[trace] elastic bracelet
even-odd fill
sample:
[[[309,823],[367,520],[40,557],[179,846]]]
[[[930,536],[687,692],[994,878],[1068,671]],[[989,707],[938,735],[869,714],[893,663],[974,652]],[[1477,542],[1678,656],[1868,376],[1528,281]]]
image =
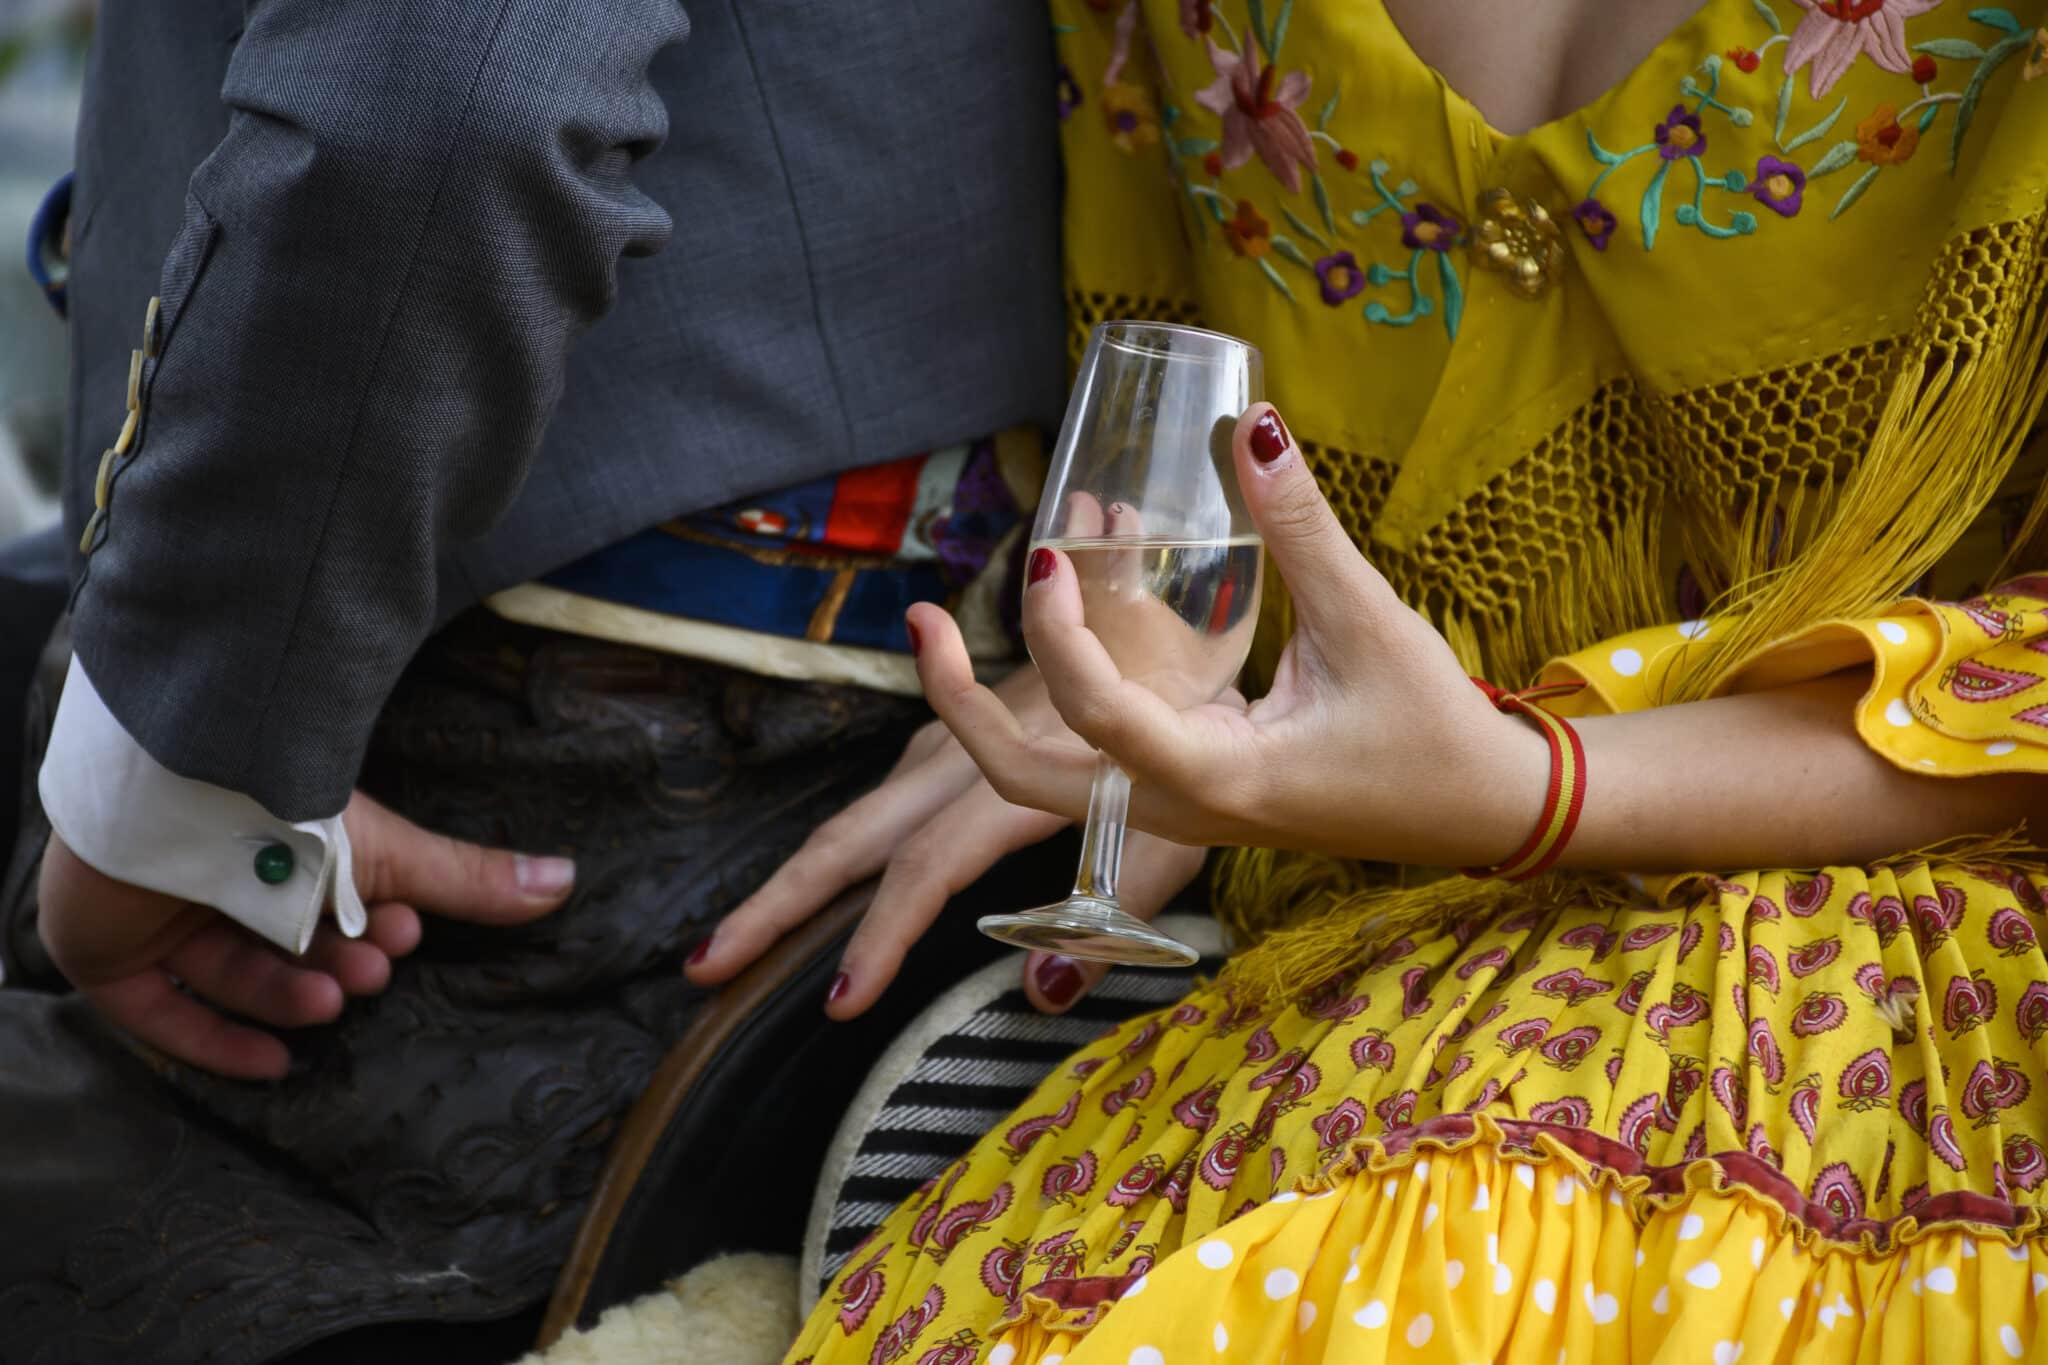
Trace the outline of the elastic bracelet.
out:
[[[1466,877],[1522,882],[1540,875],[1554,864],[1574,834],[1583,803],[1586,783],[1586,765],[1583,747],[1576,731],[1567,721],[1535,703],[1579,690],[1584,684],[1558,684],[1509,692],[1476,677],[1471,679],[1501,712],[1520,715],[1534,721],[1549,743],[1551,759],[1550,778],[1543,813],[1529,839],[1503,862],[1493,867],[1459,869]]]

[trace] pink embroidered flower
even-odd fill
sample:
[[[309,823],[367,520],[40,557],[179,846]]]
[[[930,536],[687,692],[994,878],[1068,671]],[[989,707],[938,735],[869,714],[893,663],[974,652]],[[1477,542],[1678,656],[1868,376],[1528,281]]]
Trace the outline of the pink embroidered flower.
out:
[[[1243,165],[1256,153],[1278,181],[1293,193],[1303,187],[1302,168],[1316,169],[1314,142],[1301,118],[1294,112],[1308,96],[1312,78],[1300,70],[1279,78],[1275,67],[1260,68],[1257,50],[1248,42],[1243,56],[1223,50],[1211,40],[1208,53],[1218,79],[1195,94],[1194,101],[1222,118],[1223,127],[1222,163],[1226,169]]]
[[[1706,139],[1699,116],[1681,104],[1675,104],[1662,122],[1655,127],[1654,136],[1661,159],[1671,161],[1686,157],[1698,157],[1705,151]]]
[[[1792,162],[1768,155],[1759,158],[1751,192],[1758,201],[1783,217],[1791,218],[1797,215],[1801,207],[1806,174],[1802,168]]]
[[[1784,66],[1789,76],[1811,62],[1810,91],[1815,99],[1823,98],[1860,55],[1867,54],[1883,70],[1909,75],[1914,67],[1905,42],[1903,20],[1935,10],[1942,0],[1795,0],[1806,13],[1789,39]]]

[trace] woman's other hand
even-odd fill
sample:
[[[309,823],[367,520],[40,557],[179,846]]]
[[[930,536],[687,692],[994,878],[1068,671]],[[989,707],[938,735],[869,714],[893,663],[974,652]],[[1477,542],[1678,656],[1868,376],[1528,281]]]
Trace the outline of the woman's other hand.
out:
[[[1048,838],[1067,826],[1068,818],[1010,803],[995,793],[945,726],[935,721],[917,732],[884,783],[820,826],[800,849],[690,953],[685,974],[697,984],[717,985],[736,975],[778,940],[852,886],[880,873],[880,885],[846,952],[825,1011],[833,1018],[852,1018],[878,1000],[906,955],[954,895],[971,885],[1003,857]],[[1136,834],[1126,846],[1121,892],[1124,909],[1149,920],[1198,873],[1204,851]],[[1027,665],[987,692],[1022,731],[1050,742],[1078,743],[1055,712],[1036,668]],[[1025,989],[1038,1008],[1055,1014],[1069,1007],[1099,981],[1106,967],[1035,952],[1024,966]]]

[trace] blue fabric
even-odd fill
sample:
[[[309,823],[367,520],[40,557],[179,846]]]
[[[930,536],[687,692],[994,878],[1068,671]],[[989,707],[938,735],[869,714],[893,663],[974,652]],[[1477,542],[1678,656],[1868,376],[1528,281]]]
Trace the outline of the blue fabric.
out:
[[[60,318],[67,316],[68,277],[53,276],[46,253],[55,253],[71,208],[74,176],[67,172],[44,197],[30,223],[27,242],[27,270]]]

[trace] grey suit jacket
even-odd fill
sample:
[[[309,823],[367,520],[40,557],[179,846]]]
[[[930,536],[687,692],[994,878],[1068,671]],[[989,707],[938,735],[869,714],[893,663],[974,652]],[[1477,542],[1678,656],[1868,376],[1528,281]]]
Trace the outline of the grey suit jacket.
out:
[[[73,622],[79,656],[116,717],[173,771],[249,793],[288,820],[328,815],[344,804],[379,704],[426,633],[467,603],[674,515],[1025,421],[1056,423],[1062,378],[1053,71],[1048,20],[1035,0],[688,0],[606,0],[105,0],[79,133],[71,295],[74,363],[66,510],[73,535],[91,532]],[[93,524],[97,472],[125,422],[130,366],[152,294],[163,301],[136,392],[138,423]]]

